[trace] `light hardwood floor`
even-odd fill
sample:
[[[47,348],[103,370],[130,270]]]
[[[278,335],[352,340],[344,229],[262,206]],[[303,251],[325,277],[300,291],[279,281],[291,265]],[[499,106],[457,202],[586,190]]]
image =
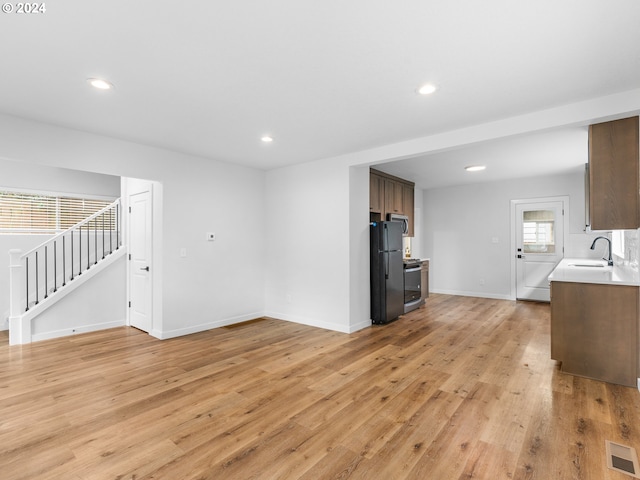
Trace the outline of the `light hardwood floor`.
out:
[[[605,438],[640,449],[640,393],[636,390],[562,374],[550,358],[549,305],[432,294],[426,306],[386,326],[376,326],[348,335],[271,319],[266,319],[163,341],[127,327],[9,348],[5,332],[0,340],[0,477],[5,480],[30,479],[171,479],[436,479],[561,479],[628,480],[632,477],[606,469]]]

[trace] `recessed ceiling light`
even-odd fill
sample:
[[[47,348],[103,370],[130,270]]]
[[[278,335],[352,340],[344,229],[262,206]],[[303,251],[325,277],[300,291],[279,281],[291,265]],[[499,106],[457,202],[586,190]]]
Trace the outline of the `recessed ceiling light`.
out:
[[[465,167],[465,170],[471,172],[481,171],[486,169],[486,166],[482,165],[476,165],[474,166],[469,166]]]
[[[268,135],[265,135],[261,137],[261,141],[265,143],[269,143],[273,142],[273,138],[272,137]]]
[[[102,90],[110,90],[114,88],[113,84],[105,80],[96,78],[91,78],[87,79],[88,83],[95,88]]]
[[[428,95],[434,93],[437,89],[436,85],[430,84],[425,84],[423,85],[417,89],[417,92],[422,95]]]

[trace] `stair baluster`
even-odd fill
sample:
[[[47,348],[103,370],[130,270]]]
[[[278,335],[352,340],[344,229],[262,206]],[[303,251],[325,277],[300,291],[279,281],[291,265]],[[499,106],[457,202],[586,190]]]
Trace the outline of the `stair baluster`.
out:
[[[40,303],[65,286],[72,280],[112,253],[120,248],[120,199],[110,205],[50,239],[19,257],[24,269],[25,280],[19,282],[24,286],[14,288],[25,289],[21,296],[25,299],[25,311]],[[99,257],[98,227],[101,222],[102,236],[102,255]],[[62,237],[62,255],[59,255],[58,246]],[[86,255],[86,268],[83,270],[83,255]],[[91,243],[94,247],[93,260],[91,256]],[[108,252],[106,236],[108,231],[109,238]],[[49,284],[53,284],[53,290],[49,292]],[[113,240],[114,229],[116,237],[115,246]],[[58,271],[62,271],[62,278],[58,277]],[[81,236],[86,233],[86,243]],[[84,252],[83,243],[85,243],[86,253]],[[94,241],[90,242],[93,234]],[[69,243],[69,251],[66,250]],[[51,249],[53,254],[49,255]],[[78,268],[76,269],[76,259]]]

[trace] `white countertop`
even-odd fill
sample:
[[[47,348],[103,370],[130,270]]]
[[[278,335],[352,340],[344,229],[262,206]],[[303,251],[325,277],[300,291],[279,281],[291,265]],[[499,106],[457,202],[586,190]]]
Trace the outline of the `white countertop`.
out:
[[[567,258],[564,258],[556,267],[548,277],[549,282],[554,281],[584,283],[639,286],[640,286],[640,273],[638,269],[625,265],[614,265],[613,267],[607,266],[607,262],[603,260]],[[583,265],[593,265],[597,264],[604,265],[601,267],[580,266]]]

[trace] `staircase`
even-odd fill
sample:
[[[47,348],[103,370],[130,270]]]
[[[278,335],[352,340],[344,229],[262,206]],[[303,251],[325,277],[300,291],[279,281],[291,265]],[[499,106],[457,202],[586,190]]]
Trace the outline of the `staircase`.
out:
[[[10,250],[10,296],[9,341],[11,345],[31,343],[32,320],[72,291],[119,258],[123,256],[121,228],[121,203],[119,199],[106,207],[68,229],[54,236],[25,254],[20,250]]]

